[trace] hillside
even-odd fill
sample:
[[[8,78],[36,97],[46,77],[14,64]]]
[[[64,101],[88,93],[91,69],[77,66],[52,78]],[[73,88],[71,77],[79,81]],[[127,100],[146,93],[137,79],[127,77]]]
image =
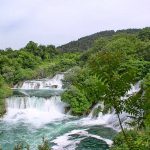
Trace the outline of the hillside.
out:
[[[137,34],[138,34],[138,32],[142,29],[126,29],[124,30],[119,30],[115,31],[113,30],[109,30],[98,32],[94,34],[80,38],[76,41],[72,41],[64,45],[58,47],[58,49],[59,49],[64,52],[67,52],[72,51],[70,52],[79,51],[83,51],[87,50],[93,46],[95,40],[99,39],[97,38],[101,38],[106,37],[107,38],[111,37],[116,34],[122,33]]]

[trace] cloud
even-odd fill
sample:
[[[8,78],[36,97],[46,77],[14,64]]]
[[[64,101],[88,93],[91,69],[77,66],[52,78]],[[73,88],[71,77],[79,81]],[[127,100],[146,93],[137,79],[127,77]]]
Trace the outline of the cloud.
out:
[[[39,43],[44,44],[49,44],[60,45],[70,41],[81,37],[87,35],[104,30],[114,29],[133,28],[145,27],[150,25],[150,21],[149,17],[150,11],[150,1],[148,0],[99,0],[1,0],[0,5],[0,48],[12,47],[17,49],[24,46],[28,41],[32,40]]]

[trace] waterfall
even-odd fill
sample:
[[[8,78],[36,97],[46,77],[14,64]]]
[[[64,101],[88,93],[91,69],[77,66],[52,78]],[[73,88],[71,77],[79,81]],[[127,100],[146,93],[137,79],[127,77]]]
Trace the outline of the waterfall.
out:
[[[21,93],[22,93],[26,96],[13,96],[6,99],[7,111],[7,113],[4,118],[5,121],[9,121],[13,122],[20,121],[26,122],[34,124],[43,124],[48,123],[55,120],[64,118],[66,116],[65,114],[65,110],[66,104],[61,101],[61,97],[59,95],[57,91],[61,90],[62,88],[62,80],[64,76],[63,74],[58,74],[51,79],[43,79],[39,80],[25,81],[21,87],[17,86],[15,87],[19,87],[14,89]],[[47,93],[51,95],[52,92],[53,96],[50,97],[50,96],[46,98],[44,97]],[[42,97],[38,97],[36,96],[40,94],[44,94],[43,95]],[[51,92],[51,88],[55,88],[55,92],[53,89]],[[36,94],[35,95],[35,96],[32,95]]]
[[[4,134],[3,140],[1,140],[0,144],[2,144],[2,148],[5,148],[6,144],[6,141],[8,141],[7,147],[10,149],[20,140],[25,141],[31,145],[31,149],[35,150],[35,146],[41,141],[42,136],[48,137],[53,144],[54,144],[53,149],[57,150],[60,149],[75,149],[80,142],[85,139],[89,139],[91,140],[96,139],[100,141],[104,141],[106,144],[111,145],[112,143],[111,138],[105,137],[105,135],[99,135],[91,132],[95,127],[95,125],[101,125],[112,124],[114,125],[116,121],[115,114],[111,113],[111,112],[105,115],[99,113],[97,118],[93,118],[93,114],[94,110],[100,106],[103,108],[103,104],[97,104],[88,117],[83,118],[70,116],[70,115],[65,113],[65,109],[67,106],[67,104],[61,101],[61,98],[57,91],[62,90],[62,85],[63,73],[55,76],[51,79],[46,79],[26,81],[21,85],[18,85],[13,89],[24,94],[25,95],[14,95],[6,99],[7,112],[5,116],[0,121],[0,125],[2,128],[1,134]],[[48,93],[53,93],[53,95],[47,97],[43,97]],[[37,93],[41,95],[43,92],[43,96],[37,96]],[[37,88],[37,83],[39,84],[38,89]],[[105,129],[105,125],[101,130]],[[15,138],[15,141],[11,140]]]
[[[21,86],[17,88],[20,92],[21,89],[23,94],[24,91],[24,97],[14,96],[6,99],[7,107],[7,113],[4,118],[5,120],[10,121],[19,121],[17,120],[26,121],[32,123],[47,123],[52,121],[55,120],[64,118],[67,114],[65,116],[65,108],[68,104],[63,103],[59,95],[56,91],[61,90],[62,90],[62,80],[65,76],[62,74],[57,74],[51,79],[45,79],[37,80],[25,81]],[[119,130],[119,122],[114,110],[109,112],[106,115],[101,112],[98,113],[97,117],[93,117],[94,110],[100,107],[103,111],[104,107],[103,103],[98,103],[92,110],[90,114],[86,117],[80,120],[82,124],[91,125],[100,125],[98,124],[108,125],[118,130]],[[127,91],[124,97],[121,97],[121,100],[127,100],[128,97],[136,93],[140,90],[140,82],[136,83],[138,84],[132,85],[131,86],[131,90]],[[127,113],[123,112],[120,116],[122,122],[124,127],[127,127],[126,122],[130,120]],[[50,95],[52,87],[53,88],[55,88],[56,92],[52,90],[53,96],[45,98],[44,97],[48,92]],[[41,92],[42,94],[43,92],[43,97],[37,97],[37,94]],[[45,93],[46,90],[47,93]]]
[[[40,125],[51,122],[52,121],[56,121],[57,119],[61,119],[65,117],[65,110],[66,104],[62,102],[60,96],[54,96],[52,97],[47,99],[43,98],[31,97],[11,97],[6,99],[7,107],[7,113],[5,117],[4,118],[5,121],[15,122],[20,121],[31,123],[36,125]]]
[[[131,86],[130,90],[127,91],[125,95],[126,96],[121,97],[121,100],[126,100],[131,96],[135,94],[140,91],[141,87],[140,89],[140,81],[135,84],[136,85],[131,84]]]
[[[15,85],[15,89],[27,89],[25,90],[29,89],[27,90],[32,89],[50,89],[54,88],[57,89],[61,89],[62,87],[62,79],[64,78],[64,74],[58,74],[56,75],[51,79],[48,78],[36,80],[29,80],[24,82],[21,86],[19,85]]]
[[[97,103],[93,108],[88,116],[90,118],[96,117],[94,115],[94,111],[99,107],[103,110],[104,109],[104,105],[102,101],[101,103]],[[99,117],[100,112],[98,115]]]
[[[52,79],[48,78],[36,80],[30,80],[26,81],[21,85],[19,84],[14,86],[13,91],[14,94],[16,95],[31,96],[44,97],[48,97],[58,95],[63,91],[62,86],[62,84],[63,86],[62,81],[64,77],[64,74],[59,74],[55,75]]]
[[[106,114],[104,114],[101,112],[99,112],[98,116],[94,118],[93,117],[94,110],[98,108],[100,106],[102,109],[102,111],[104,107],[103,102],[99,102],[101,103],[96,104],[91,111],[92,112],[88,115],[89,116],[81,120],[82,124],[85,125],[100,125],[100,124],[108,126],[113,128],[114,129],[119,131],[120,129],[120,127],[118,119],[116,113],[115,115],[115,110],[110,111]],[[135,85],[131,85],[131,89],[128,91],[126,93],[124,97],[121,97],[121,100],[127,100],[128,98],[129,97],[136,93],[140,90],[140,82],[136,83]],[[120,115],[120,116],[122,123],[123,127],[126,128],[130,128],[128,124],[126,123],[132,120],[130,119],[132,118],[127,117],[130,115],[128,113],[124,112],[123,111]]]

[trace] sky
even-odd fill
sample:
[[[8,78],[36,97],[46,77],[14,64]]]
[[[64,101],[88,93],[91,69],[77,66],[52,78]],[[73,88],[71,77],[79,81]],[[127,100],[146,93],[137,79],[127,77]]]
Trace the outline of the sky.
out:
[[[52,44],[58,46],[77,39],[100,31],[113,29],[114,30],[130,28],[142,28],[150,25],[150,0],[0,0],[0,49],[4,49],[10,47],[14,49],[18,49],[25,46],[29,41],[33,41],[38,43],[47,45]]]

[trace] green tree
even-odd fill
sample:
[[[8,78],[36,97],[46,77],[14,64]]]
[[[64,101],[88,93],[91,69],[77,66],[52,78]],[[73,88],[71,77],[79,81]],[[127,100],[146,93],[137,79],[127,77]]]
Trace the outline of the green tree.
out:
[[[146,41],[150,40],[150,27],[145,27],[147,28],[144,28],[139,32],[138,37],[140,39],[143,41]]]
[[[99,52],[98,53],[92,56],[89,62],[89,65],[91,69],[105,84],[107,88],[105,90],[105,95],[103,98],[105,106],[106,105],[112,106],[115,110],[116,115],[117,115],[122,132],[129,147],[130,150],[130,144],[128,138],[123,128],[122,123],[120,117],[120,113],[122,113],[124,106],[124,101],[120,99],[120,98],[124,96],[127,90],[128,91],[130,89],[130,85],[132,82],[136,72],[133,68],[129,67],[121,69],[123,65],[127,60],[127,56],[125,53],[125,52],[119,50],[111,51],[105,51],[107,50]]]
[[[106,86],[104,84],[96,75],[92,75],[89,69],[87,68],[81,68],[77,66],[73,68],[72,68],[69,73],[65,76],[65,80],[64,82],[68,89],[68,90],[65,91],[62,96],[62,99],[70,105],[73,114],[78,115],[88,114],[89,113],[91,108],[100,101],[101,97],[105,94],[105,90]],[[78,114],[77,110],[80,110]]]
[[[21,50],[25,50],[29,52],[35,54],[33,55],[38,55],[38,49],[37,51],[38,47],[38,44],[32,41],[29,41],[25,47],[25,48]]]
[[[35,56],[31,53],[23,51],[20,51],[19,54],[18,61],[22,66],[22,68],[32,68],[33,69],[39,62],[40,64],[40,58]]]
[[[74,86],[71,86],[67,91],[63,93],[62,97],[63,101],[67,102],[70,105],[71,109],[73,115],[79,115],[79,116],[84,114],[84,113],[88,111],[91,105],[87,98],[85,96],[79,89]]]

